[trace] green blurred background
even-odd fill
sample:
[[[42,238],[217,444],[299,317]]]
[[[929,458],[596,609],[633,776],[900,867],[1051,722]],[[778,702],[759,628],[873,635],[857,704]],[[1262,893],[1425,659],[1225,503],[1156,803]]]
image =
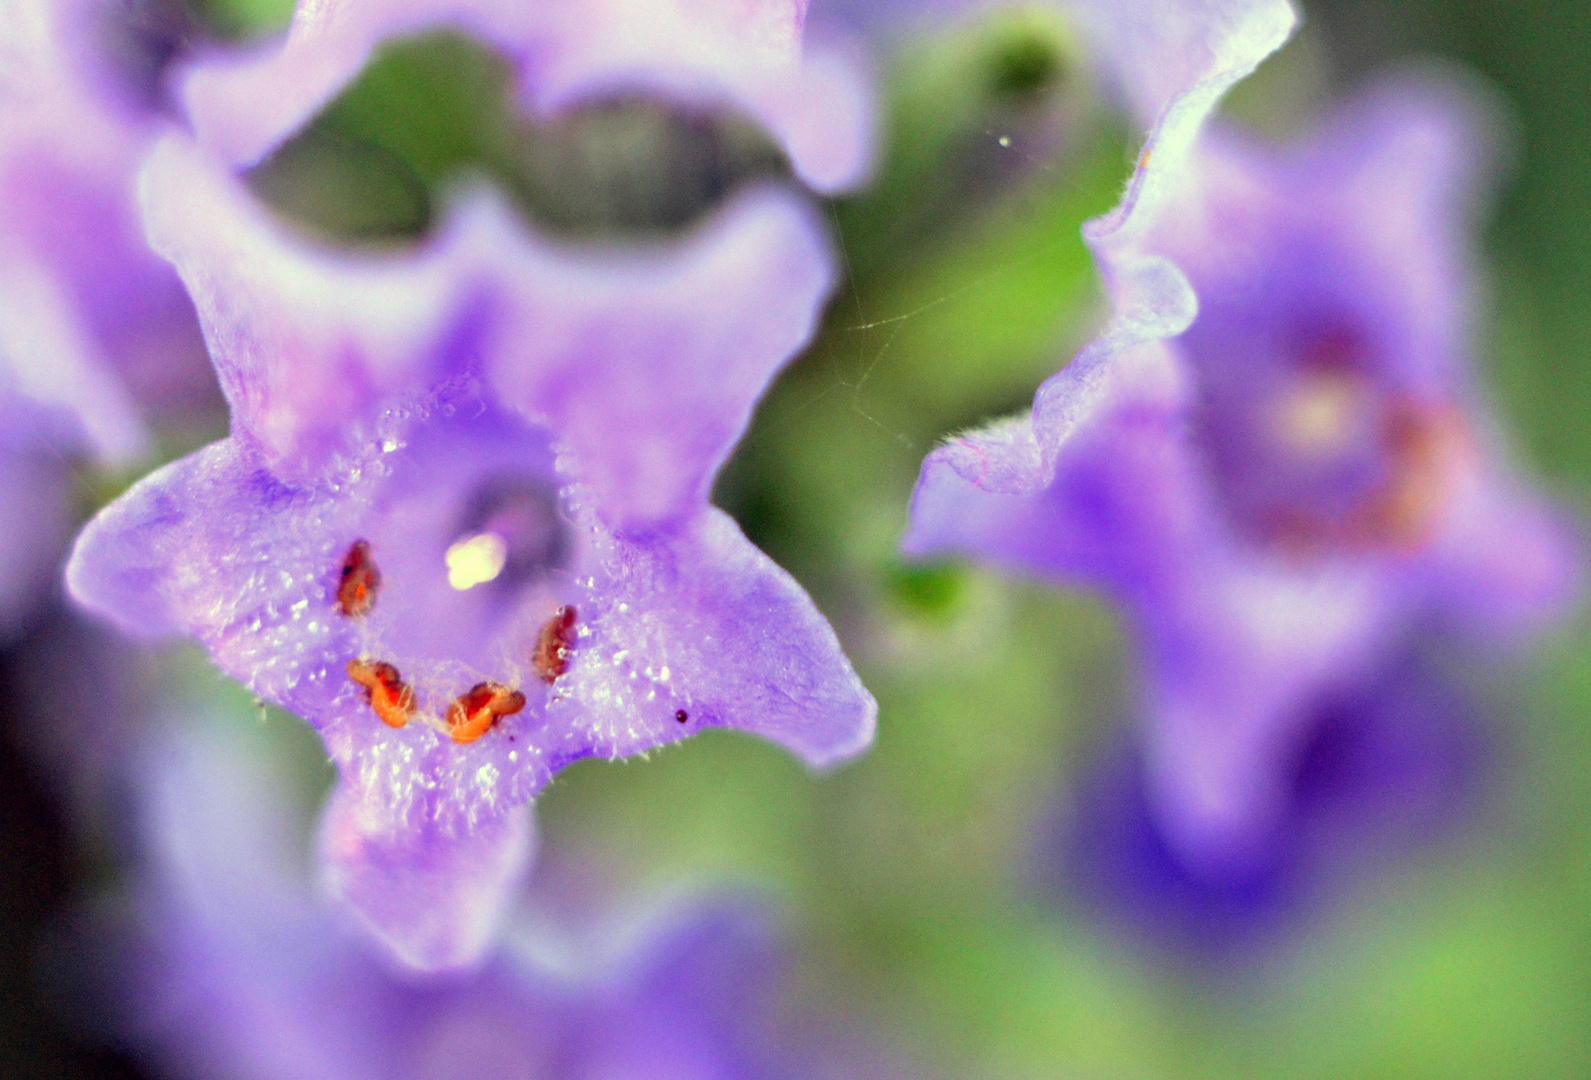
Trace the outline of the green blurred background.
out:
[[[1128,648],[1110,608],[1087,595],[1013,581],[965,567],[908,567],[892,554],[920,459],[944,433],[1018,409],[1097,324],[1101,304],[1077,227],[1115,202],[1135,150],[1054,11],[1027,8],[901,39],[879,63],[888,112],[879,176],[865,193],[827,206],[848,270],[817,343],[781,377],[715,492],[752,538],[800,579],[832,620],[881,708],[877,746],[857,764],[816,779],[780,751],[749,738],[711,732],[632,763],[585,762],[564,772],[538,802],[545,852],[526,909],[537,919],[685,882],[757,880],[787,899],[804,993],[865,1019],[936,1076],[1017,1078],[1591,1077],[1591,629],[1582,618],[1513,665],[1498,688],[1500,766],[1489,807],[1460,837],[1342,890],[1328,908],[1262,954],[1199,964],[1124,937],[1036,886],[1032,855],[1038,832],[1129,713]],[[1496,307],[1477,327],[1485,378],[1523,464],[1586,519],[1591,502],[1591,363],[1591,6],[1580,0],[1349,1],[1309,5],[1304,31],[1231,100],[1229,111],[1270,134],[1298,130],[1342,92],[1409,56],[1446,56],[1482,74],[1502,92],[1515,119],[1513,168],[1483,239]],[[260,714],[187,653],[168,664],[176,694],[225,707],[226,721],[296,764],[308,804],[330,779],[317,741],[291,717]],[[193,0],[215,24],[239,35],[280,23],[281,0]],[[583,223],[559,216],[558,190],[491,168],[553,226],[604,233],[629,224],[622,213]],[[399,184],[381,188],[394,210],[380,220],[318,224],[391,236],[421,227],[425,196]],[[462,122],[446,128],[462,160],[487,161],[499,136]],[[757,140],[731,132],[731,171],[761,175],[773,169]]]

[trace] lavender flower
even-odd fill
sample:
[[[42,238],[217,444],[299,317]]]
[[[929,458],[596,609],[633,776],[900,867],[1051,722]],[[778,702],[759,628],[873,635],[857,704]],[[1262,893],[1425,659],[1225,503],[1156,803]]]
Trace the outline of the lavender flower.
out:
[[[1296,19],[1286,0],[1138,0],[1132,3],[1078,0],[1073,9],[1102,66],[1117,85],[1136,122],[1148,132],[1122,200],[1109,214],[1084,224],[1083,234],[1107,287],[1113,311],[1109,327],[1072,362],[1044,384],[1035,396],[1032,423],[996,425],[974,438],[955,439],[929,458],[933,468],[947,468],[984,491],[1019,494],[1036,492],[1050,482],[1061,443],[1078,421],[1118,393],[1113,384],[1124,366],[1111,361],[1120,354],[1183,332],[1193,319],[1198,304],[1184,275],[1149,240],[1171,197],[1186,180],[1187,161],[1207,117],[1225,92],[1286,40]]]
[[[317,898],[302,869],[302,852],[283,791],[237,741],[191,726],[144,754],[139,773],[144,849],[126,914],[85,936],[86,953],[113,974],[97,987],[114,1033],[173,1077],[396,1078],[514,1076],[591,1080],[603,1077],[756,1078],[815,1074],[795,1066],[814,1050],[770,1037],[778,952],[761,906],[739,896],[657,906],[642,918],[604,931],[594,947],[523,929],[477,972],[429,980],[401,977],[343,924],[340,911]]]
[[[1123,600],[1145,653],[1148,803],[1173,852],[1199,873],[1239,873],[1273,859],[1288,812],[1290,767],[1312,736],[1321,701],[1361,686],[1426,628],[1453,628],[1502,645],[1566,604],[1575,577],[1563,528],[1550,510],[1503,466],[1468,373],[1465,317],[1472,300],[1465,259],[1476,167],[1477,124],[1457,86],[1406,78],[1371,90],[1310,141],[1281,153],[1256,148],[1228,131],[1211,136],[1143,235],[1142,250],[1175,261],[1198,292],[1199,318],[1173,345],[1142,344],[1097,367],[1098,346],[1074,363],[1096,363],[1092,394],[1064,371],[1041,389],[1034,414],[967,437],[931,456],[915,496],[908,549],[919,554],[961,550],[1021,569],[1101,584]],[[966,465],[982,456],[989,476],[1025,482],[1035,493],[1011,497],[1015,484],[985,485]]]
[[[134,634],[192,634],[228,674],[317,727],[343,777],[322,832],[327,881],[408,964],[429,968],[470,963],[483,953],[530,852],[528,802],[562,766],[588,755],[631,756],[713,725],[759,732],[821,767],[861,751],[871,739],[876,708],[805,593],[706,502],[710,485],[769,379],[807,341],[832,280],[828,249],[815,219],[793,192],[762,187],[743,194],[679,247],[579,253],[533,238],[499,197],[479,187],[459,195],[452,214],[417,251],[355,255],[312,245],[269,216],[233,171],[237,158],[269,151],[247,109],[223,124],[217,102],[245,102],[263,64],[351,74],[349,43],[448,17],[471,29],[502,30],[502,6],[391,6],[379,27],[364,5],[306,7],[281,52],[241,65],[228,83],[213,65],[187,82],[199,129],[220,141],[223,156],[177,135],[155,149],[141,177],[148,233],[189,285],[232,411],[232,437],[150,475],[86,528],[67,571],[73,595]],[[576,71],[600,74],[599,26],[558,26]],[[531,55],[549,31],[533,19],[514,55]]]
[[[144,243],[133,206],[132,175],[138,156],[147,145],[156,119],[145,103],[115,78],[111,59],[99,46],[99,33],[113,31],[111,11],[87,0],[56,3],[10,0],[0,7],[0,201],[7,209],[0,233],[0,466],[5,475],[0,581],[0,632],[14,630],[47,591],[70,531],[73,512],[68,462],[85,454],[107,465],[125,465],[149,449],[143,417],[205,404],[209,376],[191,307],[175,275]]]
[[[1472,822],[1488,758],[1475,700],[1428,656],[1403,653],[1313,700],[1303,729],[1308,733],[1283,768],[1275,838],[1265,858],[1217,873],[1190,864],[1169,843],[1152,800],[1141,746],[1116,747],[1087,775],[1057,834],[1056,866],[1069,888],[1126,935],[1205,962],[1261,958],[1322,907],[1352,891],[1364,875]]]

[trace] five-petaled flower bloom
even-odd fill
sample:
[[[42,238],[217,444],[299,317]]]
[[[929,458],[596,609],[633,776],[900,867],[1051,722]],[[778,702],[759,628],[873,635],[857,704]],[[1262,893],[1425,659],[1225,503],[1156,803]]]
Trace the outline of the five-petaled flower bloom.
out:
[[[580,251],[537,238],[492,190],[466,186],[432,234],[413,250],[345,252],[302,239],[264,208],[238,174],[285,139],[387,37],[442,26],[477,34],[515,64],[522,99],[546,109],[634,87],[738,101],[783,139],[797,172],[832,183],[862,167],[859,109],[814,129],[797,52],[800,9],[778,0],[749,4],[528,6],[461,2],[359,3],[306,4],[277,50],[197,68],[181,86],[198,138],[173,135],[155,148],[140,177],[147,230],[190,288],[232,415],[231,437],[150,475],[88,525],[67,569],[73,595],[134,633],[194,635],[224,671],[317,727],[342,775],[321,832],[326,881],[406,963],[430,969],[473,962],[487,946],[532,845],[528,803],[562,766],[586,756],[631,756],[713,725],[756,731],[821,767],[861,751],[871,740],[876,710],[808,596],[707,501],[709,486],[771,377],[810,337],[833,277],[825,235],[798,194],[776,186],[743,191],[678,244]]]
[[[148,248],[139,228],[133,190],[133,172],[152,135],[156,115],[104,49],[102,37],[118,32],[121,13],[93,0],[8,0],[0,6],[0,204],[6,208],[0,234],[0,634],[9,632],[32,611],[51,582],[70,537],[73,513],[68,463],[79,456],[117,467],[134,461],[149,449],[144,417],[170,404],[202,405],[213,390],[192,308],[174,272]]]
[[[764,903],[752,896],[677,897],[587,937],[519,927],[477,971],[428,979],[397,971],[316,892],[304,873],[301,824],[283,811],[284,795],[260,760],[234,741],[192,724],[144,747],[135,769],[142,847],[126,902],[112,919],[86,923],[78,945],[106,976],[87,989],[101,1025],[168,1076],[417,1080],[450,1077],[536,1077],[548,1080],[599,1080],[606,1077],[750,1080],[819,1075],[840,1056],[872,1056],[864,1048],[836,1050],[833,1030],[823,1042],[802,1037],[803,1023],[785,1024],[775,994],[785,962]]]
[[[962,551],[1025,571],[1101,585],[1123,602],[1146,665],[1146,803],[1171,852],[1195,874],[1238,876],[1273,864],[1288,837],[1298,765],[1335,700],[1359,697],[1427,633],[1468,634],[1490,646],[1510,643],[1569,601],[1576,573],[1563,522],[1503,465],[1468,364],[1469,322],[1475,299],[1467,262],[1483,131],[1462,87],[1430,75],[1390,80],[1350,104],[1314,137],[1282,151],[1255,146],[1231,131],[1212,131],[1143,235],[1141,251],[1181,269],[1197,296],[1197,318],[1180,338],[1130,347],[1094,370],[1094,394],[1080,401],[1067,369],[1041,388],[1034,414],[958,440],[931,455],[915,495],[908,549],[919,554]],[[979,477],[985,459],[989,476],[1026,479],[993,491]]]

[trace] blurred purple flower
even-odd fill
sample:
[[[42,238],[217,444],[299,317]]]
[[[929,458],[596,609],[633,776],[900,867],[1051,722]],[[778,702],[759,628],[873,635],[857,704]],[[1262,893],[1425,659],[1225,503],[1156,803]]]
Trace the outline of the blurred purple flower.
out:
[[[1476,805],[1488,755],[1474,701],[1428,657],[1403,654],[1364,677],[1355,678],[1298,704],[1306,737],[1280,766],[1282,777],[1275,841],[1264,858],[1237,869],[1192,866],[1168,844],[1149,791],[1141,746],[1120,746],[1085,777],[1075,802],[1056,833],[1055,870],[1102,917],[1119,925],[1124,933],[1205,962],[1258,956],[1330,900],[1342,900],[1366,871],[1456,830]]]
[[[133,170],[157,123],[148,103],[122,78],[103,42],[123,12],[92,0],[7,0],[0,8],[0,202],[7,210],[0,228],[0,471],[5,477],[0,522],[0,637],[14,632],[53,585],[74,515],[69,468],[72,458],[85,455],[108,465],[125,465],[150,448],[144,421],[213,402],[213,385],[191,306],[174,272],[149,249],[138,226],[132,187]]]
[[[563,765],[590,755],[634,755],[713,725],[756,731],[823,767],[860,751],[871,741],[876,708],[807,595],[706,501],[711,483],[771,377],[809,338],[831,285],[830,253],[814,216],[794,193],[766,187],[744,193],[679,246],[576,252],[533,238],[503,201],[483,188],[462,192],[447,220],[414,252],[354,255],[313,245],[276,222],[235,175],[236,163],[174,134],[155,149],[142,175],[146,225],[157,248],[175,263],[195,300],[232,413],[232,436],[149,476],[87,526],[67,572],[72,593],[134,634],[193,634],[227,673],[320,729],[343,780],[322,832],[327,881],[406,962],[425,969],[470,963],[484,952],[530,853],[529,801]],[[353,75],[349,41],[367,51],[377,32],[363,5],[306,7],[284,47],[256,62]],[[240,104],[237,124],[223,123],[219,102],[245,102],[260,69],[246,62],[230,84],[215,66],[186,83],[202,132],[215,130],[232,159],[268,152]],[[472,29],[497,30],[507,8],[406,5],[388,11],[391,32],[451,16]],[[559,27],[577,72],[596,71],[595,25]],[[700,76],[718,75],[718,39]]]
[[[666,905],[581,943],[527,930],[515,933],[475,972],[424,979],[392,968],[318,896],[305,873],[300,837],[286,798],[256,757],[223,735],[191,727],[144,755],[139,773],[143,847],[129,902],[118,917],[91,921],[76,950],[99,1023],[170,1076],[275,1080],[476,1077],[533,1077],[555,1080],[656,1077],[660,1080],[741,1080],[818,1075],[808,1067],[828,1050],[782,1037],[773,993],[783,964],[762,904],[736,896]]]
[[[1112,212],[1084,224],[1083,235],[1106,286],[1112,310],[1110,323],[1101,335],[1037,390],[1031,417],[952,440],[929,457],[924,472],[949,469],[966,482],[990,493],[1030,494],[1046,487],[1054,476],[1056,459],[1074,426],[1121,395],[1115,384],[1127,365],[1112,362],[1129,350],[1153,351],[1156,343],[1187,330],[1199,303],[1184,275],[1155,245],[1153,233],[1174,196],[1187,183],[1189,160],[1205,122],[1224,93],[1285,42],[1297,19],[1287,0],[1079,0],[1074,10],[1134,118],[1148,133],[1123,197]]]
[[[1157,824],[1187,867],[1238,874],[1273,860],[1289,814],[1288,768],[1315,733],[1313,701],[1362,683],[1426,628],[1457,628],[1493,645],[1510,643],[1568,603],[1577,576],[1563,522],[1504,467],[1469,375],[1467,314],[1474,304],[1467,263],[1481,131],[1463,89],[1443,80],[1399,79],[1380,86],[1346,109],[1314,139],[1281,153],[1254,148],[1231,132],[1212,133],[1144,236],[1144,248],[1182,268],[1199,297],[1199,319],[1176,342],[1139,345],[1100,368],[1099,394],[1076,404],[1060,373],[1043,388],[1034,414],[961,439],[930,456],[915,496],[907,549],[917,554],[962,551],[1020,569],[1101,584],[1126,603],[1147,664],[1146,790]],[[964,471],[969,456],[989,459],[989,476],[1017,477],[1035,491],[1015,496]]]

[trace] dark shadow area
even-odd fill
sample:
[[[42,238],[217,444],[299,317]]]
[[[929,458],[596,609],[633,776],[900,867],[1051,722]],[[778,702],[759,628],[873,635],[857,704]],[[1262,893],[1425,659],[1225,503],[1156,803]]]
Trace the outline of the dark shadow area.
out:
[[[146,1076],[121,1054],[77,1041],[57,1021],[38,979],[37,960],[40,939],[79,894],[85,871],[77,855],[65,816],[20,748],[19,726],[26,718],[20,665],[26,661],[24,649],[13,648],[0,652],[0,792],[4,792],[0,817],[0,1079],[136,1080]]]

